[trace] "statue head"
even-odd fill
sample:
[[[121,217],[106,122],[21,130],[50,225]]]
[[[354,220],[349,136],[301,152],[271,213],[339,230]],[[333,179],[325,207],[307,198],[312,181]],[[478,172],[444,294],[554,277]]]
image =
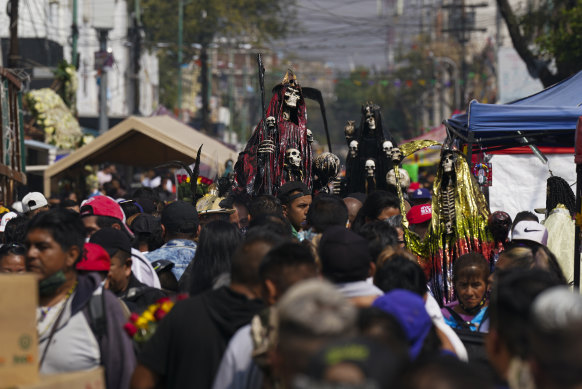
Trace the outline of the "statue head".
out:
[[[312,131],[310,129],[306,129],[306,134],[307,142],[311,144],[313,141],[314,140]]]
[[[388,141],[384,141],[382,145],[383,152],[384,152],[386,157],[390,159],[392,154],[391,154],[393,147],[393,146],[392,142]]]
[[[285,158],[287,165],[299,168],[302,160],[301,155],[298,149],[292,148],[290,148],[286,150],[285,154]]]
[[[349,155],[353,158],[355,158],[357,156],[358,150],[358,142],[355,140],[354,140],[350,142],[349,147]]]
[[[451,152],[447,152],[442,156],[441,160],[441,164],[445,173],[449,173],[453,171],[453,168],[455,160],[455,155]]]
[[[374,177],[375,175],[376,165],[374,160],[372,159],[367,159],[365,163],[365,168],[366,176],[369,177]]]
[[[293,86],[288,86],[285,91],[284,96],[284,101],[286,106],[291,108],[295,108],[297,107],[297,103],[301,97],[299,90],[299,89]]]

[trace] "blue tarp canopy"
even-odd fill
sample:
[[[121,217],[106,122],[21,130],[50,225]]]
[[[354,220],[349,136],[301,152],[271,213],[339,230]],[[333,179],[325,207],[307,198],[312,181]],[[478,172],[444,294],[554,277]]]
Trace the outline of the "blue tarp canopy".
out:
[[[444,122],[450,131],[465,142],[477,144],[481,147],[497,147],[502,148],[523,145],[525,141],[522,135],[527,135],[528,142],[539,146],[560,147],[574,147],[574,136],[578,119],[582,114],[582,71],[575,75],[536,94],[504,105],[481,104],[474,100],[470,102],[467,113],[454,116]]]

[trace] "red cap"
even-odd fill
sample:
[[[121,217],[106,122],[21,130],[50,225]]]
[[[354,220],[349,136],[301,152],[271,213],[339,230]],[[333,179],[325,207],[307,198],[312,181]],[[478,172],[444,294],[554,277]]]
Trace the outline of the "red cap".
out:
[[[104,248],[97,244],[93,243],[85,243],[82,257],[80,261],[76,264],[76,269],[84,271],[109,271],[110,265],[110,257]]]
[[[410,186],[408,188],[408,192],[412,192],[420,188],[420,183],[418,182],[411,182]]]
[[[129,235],[133,238],[134,235],[126,224],[125,216],[120,205],[109,197],[101,195],[92,197],[82,203],[80,211],[81,217],[88,216],[109,216],[118,219],[125,228]]]
[[[417,205],[412,207],[408,212],[406,216],[410,224],[419,224],[427,221],[432,218],[432,208],[430,204],[424,204],[422,205]]]

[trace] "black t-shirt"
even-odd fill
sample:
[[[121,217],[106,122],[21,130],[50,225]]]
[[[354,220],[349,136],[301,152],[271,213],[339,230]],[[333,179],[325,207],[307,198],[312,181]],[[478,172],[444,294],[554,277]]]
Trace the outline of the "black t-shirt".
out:
[[[223,287],[177,303],[170,312],[161,322],[152,338],[146,343],[138,358],[139,362],[162,377],[162,386],[168,388],[211,388],[223,354],[230,339],[239,328],[249,323],[253,316],[265,307],[260,300],[251,300],[227,287]]]

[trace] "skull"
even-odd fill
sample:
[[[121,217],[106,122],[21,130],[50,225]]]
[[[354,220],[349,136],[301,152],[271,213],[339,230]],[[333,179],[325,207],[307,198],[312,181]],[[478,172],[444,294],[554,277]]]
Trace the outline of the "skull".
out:
[[[442,164],[443,169],[445,173],[449,173],[453,171],[454,155],[451,153],[446,153],[443,157],[441,162]]]
[[[400,149],[397,147],[393,147],[391,151],[391,157],[394,162],[398,162],[399,163],[402,159],[403,155],[401,149]]]
[[[365,163],[365,169],[367,177],[374,177],[376,168],[375,161],[372,159],[367,159]]]
[[[384,141],[382,146],[383,148],[383,150],[387,158],[391,158],[391,153],[393,146],[392,142],[388,141]]]
[[[345,137],[348,138],[353,138],[355,134],[355,121],[349,120],[348,120],[346,125],[344,128]]]
[[[354,140],[350,142],[349,147],[349,153],[352,158],[354,158],[357,156],[358,150],[358,142]]]
[[[366,122],[370,130],[375,130],[376,128],[376,124],[375,119],[373,113],[372,114],[371,112],[366,114]]]
[[[298,150],[294,148],[291,148],[286,150],[285,155],[286,160],[288,165],[291,166],[299,168],[302,160],[299,150]]]
[[[271,116],[270,116],[266,118],[266,124],[269,129],[274,129],[276,125],[276,121],[275,117]]]
[[[313,135],[311,130],[310,129],[306,129],[306,133],[307,141],[308,143],[312,143],[314,139],[313,140]]]
[[[284,97],[285,104],[289,107],[295,108],[297,105],[297,103],[300,98],[299,90],[295,88],[291,87],[288,87],[285,92]]]

